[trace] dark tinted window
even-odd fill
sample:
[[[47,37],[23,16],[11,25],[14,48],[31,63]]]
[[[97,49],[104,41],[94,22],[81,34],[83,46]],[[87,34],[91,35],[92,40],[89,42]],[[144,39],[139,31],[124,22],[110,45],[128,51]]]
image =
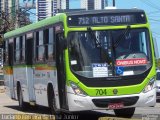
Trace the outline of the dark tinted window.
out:
[[[160,80],[160,72],[157,72],[157,74],[156,79],[159,80]]]

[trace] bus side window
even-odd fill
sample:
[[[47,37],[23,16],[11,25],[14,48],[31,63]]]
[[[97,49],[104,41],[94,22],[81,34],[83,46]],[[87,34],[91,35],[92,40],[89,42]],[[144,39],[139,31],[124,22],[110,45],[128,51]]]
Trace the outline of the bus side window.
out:
[[[44,51],[45,55],[45,60],[50,61],[52,61],[54,56],[54,30],[51,26],[51,28],[48,28],[43,31],[44,35],[44,39],[45,53]]]
[[[21,61],[24,62],[25,62],[25,35],[21,37]]]
[[[7,57],[8,61],[9,66],[13,66],[14,56],[14,38],[10,38],[8,44],[8,59]]]
[[[36,58],[37,62],[43,62],[44,60],[45,55],[44,51],[45,53],[44,44],[44,35],[42,30],[37,32],[36,33]]]
[[[43,32],[44,36],[44,44],[45,48],[44,55],[45,60],[48,60],[48,48],[49,34],[49,29],[45,29]]]
[[[55,46],[54,41],[54,29],[53,28],[49,28],[48,35],[48,37],[49,35],[48,40],[46,44],[46,56],[47,60],[51,61],[52,60],[53,60],[55,56],[54,55],[54,44]]]
[[[19,63],[20,61],[20,37],[18,37],[14,39],[14,53],[15,57],[14,55],[14,61],[15,63]]]

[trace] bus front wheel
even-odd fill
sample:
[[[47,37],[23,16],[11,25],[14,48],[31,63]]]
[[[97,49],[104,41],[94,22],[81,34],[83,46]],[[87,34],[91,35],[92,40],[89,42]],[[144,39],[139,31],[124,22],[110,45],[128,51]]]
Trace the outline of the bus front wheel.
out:
[[[117,109],[114,110],[115,115],[118,117],[130,118],[134,115],[135,109],[135,107],[133,107],[131,108]]]

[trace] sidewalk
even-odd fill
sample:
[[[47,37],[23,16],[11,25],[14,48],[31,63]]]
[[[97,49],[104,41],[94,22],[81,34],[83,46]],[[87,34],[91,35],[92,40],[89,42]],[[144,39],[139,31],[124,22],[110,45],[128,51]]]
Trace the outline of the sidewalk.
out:
[[[0,93],[4,93],[5,92],[4,87],[5,86],[0,86]]]

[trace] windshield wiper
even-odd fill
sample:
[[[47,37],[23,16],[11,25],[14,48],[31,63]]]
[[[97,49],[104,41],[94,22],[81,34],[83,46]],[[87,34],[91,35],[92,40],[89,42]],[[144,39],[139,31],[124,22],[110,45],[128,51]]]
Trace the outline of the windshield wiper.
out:
[[[130,26],[129,24],[123,33],[122,33],[114,43],[114,48],[118,47],[118,45],[119,45],[121,41],[123,41],[125,37],[129,32],[131,27]]]
[[[101,62],[108,62],[106,63],[110,64],[111,60],[109,56],[108,52],[106,52],[106,51],[103,47],[100,41],[97,39],[95,34],[91,28],[92,27],[88,27],[87,30],[88,30],[90,35],[93,39],[95,43],[95,45],[99,50],[100,54]]]
[[[113,76],[117,75],[115,73],[115,65],[116,53],[115,48],[119,46],[117,45],[121,44],[119,43],[124,40],[125,36],[129,33],[130,27],[130,25],[128,25],[126,29],[124,31],[115,41],[114,43],[113,36],[112,37],[112,48],[111,46],[112,54],[112,63],[113,67],[112,68],[112,72]]]
[[[87,27],[87,30],[93,39],[97,48],[101,47],[101,44],[96,37],[92,29],[90,28],[92,27]]]

